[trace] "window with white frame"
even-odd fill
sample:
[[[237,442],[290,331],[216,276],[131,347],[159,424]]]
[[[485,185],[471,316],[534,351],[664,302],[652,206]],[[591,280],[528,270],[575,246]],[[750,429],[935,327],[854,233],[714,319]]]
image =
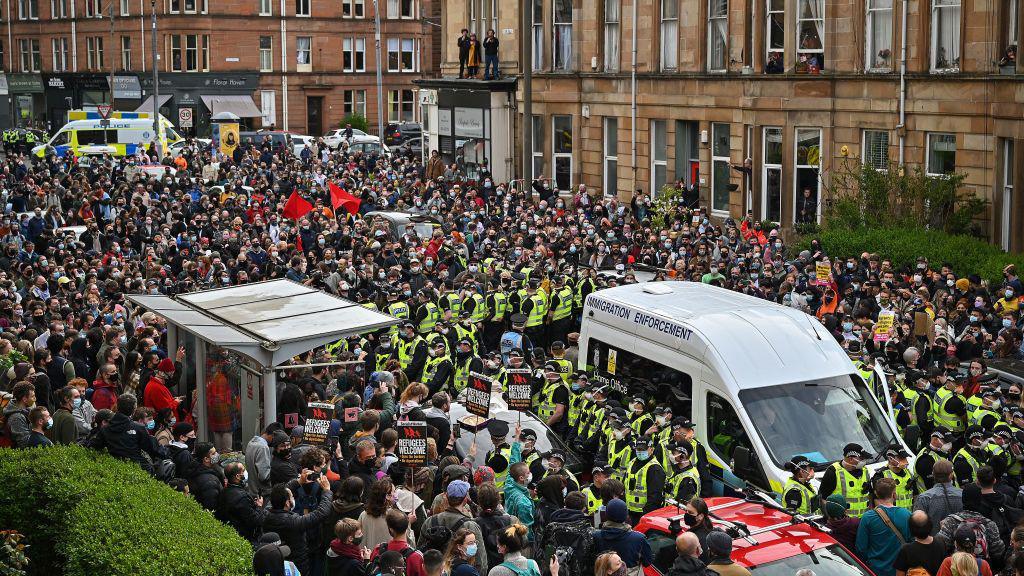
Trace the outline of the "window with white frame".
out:
[[[342,0],[342,16],[346,18],[361,18],[365,17],[365,0]]]
[[[820,211],[820,199],[821,181],[820,177],[821,155],[821,130],[817,128],[797,128],[795,132],[796,137],[795,144],[794,203],[795,223],[801,224],[817,223]]]
[[[728,0],[708,0],[708,10],[707,33],[708,37],[707,56],[707,70],[712,71],[725,71],[728,63],[727,39],[728,35]]]
[[[605,13],[604,11],[604,69],[609,72],[617,72],[619,68],[620,52],[620,36],[621,0],[604,0]]]
[[[66,18],[68,15],[68,0],[50,0],[51,16],[52,19],[57,19]]]
[[[497,25],[498,7],[497,0],[469,0],[470,18],[469,29],[471,33],[476,33],[480,40],[486,37],[486,33],[489,29],[493,29],[497,30],[498,24]]]
[[[418,68],[418,40],[413,38],[403,38],[401,41],[401,72],[416,72]]]
[[[68,70],[68,41],[66,37],[51,38],[52,60],[52,69],[56,72],[63,72]]]
[[[171,71],[179,72],[183,70],[182,41],[181,36],[177,35],[170,35],[170,50],[171,58],[169,63]]]
[[[887,170],[889,167],[889,132],[884,130],[869,130],[865,129],[863,132],[862,141],[863,148],[862,153],[862,163],[876,170]]]
[[[259,41],[259,64],[261,72],[269,72],[273,71],[273,55],[272,48],[273,44],[271,36],[260,36]]]
[[[295,0],[295,15],[302,17],[307,17],[311,15],[311,0]]]
[[[651,161],[651,174],[650,189],[652,197],[658,195],[667,181],[667,122],[664,120],[651,120],[649,140],[651,147],[650,153]]]
[[[824,0],[798,0],[797,27],[797,62],[796,71],[800,73],[817,73],[825,69],[824,52],[825,31],[824,26],[824,14],[825,4]]]
[[[617,196],[618,180],[617,168],[618,162],[618,119],[614,117],[604,117],[604,135],[603,152],[604,158],[603,195]]]
[[[543,117],[539,115],[532,115],[532,147],[533,169],[533,177],[538,178],[544,173],[544,152],[545,148],[544,143],[545,132],[544,127]]]
[[[121,37],[120,45],[121,59],[121,71],[132,71],[131,56],[131,37],[126,35]]]
[[[182,0],[169,0],[168,11],[169,13],[176,14],[181,12],[181,4]],[[93,0],[86,0],[91,1]]]
[[[18,7],[19,19],[23,20],[30,19],[34,20],[38,18],[38,0],[18,0]],[[87,0],[87,6],[95,1],[97,8],[99,0]]]
[[[197,9],[197,5],[196,0],[184,0],[184,12],[192,14],[196,13]]]
[[[130,0],[120,0],[120,16],[130,16]]]
[[[573,69],[572,31],[573,27],[572,0],[553,0],[553,43],[552,47],[553,69],[557,71],[569,71]]]
[[[1008,137],[1003,140],[1003,161],[1002,182],[1003,188],[1001,222],[1001,244],[1003,249],[1008,251],[1010,247],[1009,242],[1012,216],[1013,212],[1014,170],[1014,141]]]
[[[390,90],[388,97],[389,103],[388,122],[410,122],[415,121],[415,94],[413,90],[403,89],[399,90]]]
[[[200,71],[208,72],[210,68],[209,63],[210,39],[210,35],[201,35]]]
[[[762,134],[762,208],[761,215],[762,219],[777,222],[782,222],[782,188],[783,138],[783,127],[764,127]]]
[[[260,109],[262,113],[262,125],[265,127],[274,126],[276,123],[276,92],[272,90],[264,90],[260,92]]]
[[[87,67],[91,70],[102,70],[104,66],[103,41],[103,37],[87,37]]]
[[[785,8],[785,0],[766,0],[766,39],[765,43],[766,51],[766,72],[779,73],[783,71],[783,61],[786,23]]]
[[[947,133],[928,133],[927,138],[927,156],[926,171],[929,176],[940,176],[954,173],[956,168],[956,135]]]
[[[725,212],[729,211],[730,195],[729,185],[731,177],[731,144],[730,125],[725,123],[712,123],[712,210],[718,212]]]
[[[405,19],[412,19],[416,17],[417,9],[417,4],[416,0],[399,0],[400,8],[399,17]]]
[[[41,57],[39,39],[19,39],[19,47],[22,72],[39,72],[41,69]]]
[[[961,37],[960,33],[961,5],[960,0],[931,0],[931,72],[955,72],[960,70]]]
[[[1005,14],[1005,37],[1003,41],[1003,48],[1007,49],[1012,46],[1019,49],[1019,12],[1021,0],[1002,0],[1004,5],[1003,13]]]
[[[660,31],[661,53],[661,70],[674,70],[678,67],[679,13],[679,0],[661,0],[661,27]]]
[[[271,16],[273,13],[273,0],[259,0],[259,16]]]
[[[366,116],[366,90],[344,90],[344,106],[343,111],[346,116],[351,115],[355,115]]]
[[[544,23],[543,0],[532,0],[534,5],[532,14],[533,18],[532,28],[533,36],[533,58],[532,69],[536,71],[544,69]]]
[[[571,115],[552,115],[552,142],[554,183],[557,190],[563,192],[570,192],[572,188],[573,160],[573,131]]]
[[[186,71],[191,72],[199,71],[199,40],[197,35],[186,35],[185,38],[186,50],[185,48]]]
[[[307,72],[312,70],[311,51],[312,37],[304,36],[296,36],[296,57],[297,71],[302,72]]]
[[[398,38],[387,38],[387,68],[388,72],[396,72],[400,71],[401,59],[401,40]]]
[[[869,71],[891,71],[893,67],[892,42],[893,0],[866,0],[866,26],[865,61]]]

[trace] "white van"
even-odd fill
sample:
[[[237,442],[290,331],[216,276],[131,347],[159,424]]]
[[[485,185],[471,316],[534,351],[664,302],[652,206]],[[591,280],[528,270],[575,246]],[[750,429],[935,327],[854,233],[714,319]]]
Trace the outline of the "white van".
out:
[[[789,474],[782,466],[796,454],[806,455],[820,472],[841,457],[843,446],[854,441],[878,457],[872,469],[881,466],[883,450],[892,443],[903,443],[897,429],[840,346],[815,318],[792,308],[702,283],[671,281],[627,285],[594,292],[586,298],[579,344],[579,368],[587,370],[594,380],[624,394],[638,394],[674,405],[673,416],[687,416],[696,424],[695,433],[707,450],[717,493],[727,486],[739,490],[747,484],[779,495]],[[884,375],[875,371],[885,388]]]
[[[107,154],[119,157],[135,154],[139,148],[146,148],[153,140],[153,120],[149,114],[129,112],[112,112],[109,120],[103,121],[96,112],[70,111],[68,114],[69,120],[49,141],[33,148],[32,153],[36,156],[42,158],[48,153],[64,156],[70,152],[77,156],[100,155]],[[160,121],[161,132],[160,137],[162,149],[183,139],[167,119],[161,116]]]

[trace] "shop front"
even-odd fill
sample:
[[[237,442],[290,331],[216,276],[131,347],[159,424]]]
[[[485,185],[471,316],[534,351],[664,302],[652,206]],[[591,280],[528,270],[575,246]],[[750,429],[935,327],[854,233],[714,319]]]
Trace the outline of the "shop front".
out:
[[[114,75],[114,96],[115,110],[122,111],[133,111],[138,107],[142,100],[142,88],[138,76],[132,75]]]
[[[46,128],[45,100],[43,79],[40,74],[22,73],[7,74],[7,78],[11,115],[11,124],[18,126],[40,126]]]
[[[477,180],[485,168],[491,171],[494,178],[501,181],[511,178],[514,172],[513,141],[514,130],[512,113],[516,83],[515,79],[483,83],[446,79],[413,81],[422,88],[420,101],[424,140],[423,153],[428,157],[431,150],[438,150],[445,164],[455,162],[469,179]]]
[[[0,73],[0,129],[6,129],[12,127],[11,118],[11,103],[6,74]]]
[[[259,85],[259,74],[239,74],[231,75],[196,73],[166,73],[159,76],[159,107],[160,113],[172,122],[183,134],[205,138],[210,136],[210,117],[219,112],[232,112],[240,117],[243,131],[257,124],[261,112],[251,97]],[[140,77],[142,94],[145,98],[137,108],[138,112],[153,112],[153,82],[151,77]]]

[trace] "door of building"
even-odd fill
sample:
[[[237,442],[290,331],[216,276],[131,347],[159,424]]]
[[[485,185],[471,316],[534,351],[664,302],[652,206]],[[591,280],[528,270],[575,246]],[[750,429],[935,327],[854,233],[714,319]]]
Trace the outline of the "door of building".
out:
[[[322,120],[323,96],[309,96],[307,99],[307,134],[315,137],[323,134],[322,125]]]

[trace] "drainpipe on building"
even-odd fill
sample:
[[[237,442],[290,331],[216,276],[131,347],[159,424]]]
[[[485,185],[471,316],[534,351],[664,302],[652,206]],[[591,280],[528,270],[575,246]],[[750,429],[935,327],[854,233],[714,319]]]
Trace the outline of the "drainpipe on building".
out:
[[[639,0],[632,0],[631,69],[631,151],[632,183],[631,192],[636,190],[637,182],[637,65],[638,35],[637,7]]]
[[[140,19],[141,41],[140,47],[144,47],[146,42],[145,35],[145,19],[144,0],[139,0],[140,11],[139,9]],[[144,54],[141,60],[142,64],[142,72],[145,73],[146,71],[145,57]],[[73,61],[76,61],[75,45],[73,43]],[[71,3],[72,17],[74,19],[74,3]],[[74,20],[73,21],[72,26],[74,26]]]
[[[383,146],[385,140],[384,129],[383,89],[382,84],[381,38],[381,22],[378,1],[374,0],[373,4],[374,10],[375,49],[376,51],[376,73],[377,95],[377,117],[378,133],[380,142]],[[400,114],[397,120],[401,121]]]
[[[11,19],[7,18],[7,26],[8,44],[9,48],[8,53],[8,70],[14,70],[13,63],[13,56],[14,50],[11,23]],[[9,15],[11,14],[10,10],[10,0],[6,0],[5,13]]]
[[[906,99],[907,88],[906,81],[907,45],[907,29],[908,7],[908,0],[902,0],[901,42],[900,65],[900,84],[899,107],[899,123],[897,127],[899,138],[899,147],[898,156],[900,169],[904,166],[905,143]]]
[[[286,0],[281,0],[280,4],[281,26],[281,51],[282,65],[281,69],[282,73],[281,77],[282,89],[282,123],[281,130],[289,130],[289,107],[288,86],[287,69],[288,65],[287,32],[286,19],[285,21]]]
[[[522,1],[522,19],[520,28],[522,55],[520,59],[523,77],[522,89],[523,93],[522,141],[523,145],[523,190],[532,196],[531,186],[533,180],[537,175],[533,174],[532,91],[533,30],[532,26],[533,14],[533,0]]]

